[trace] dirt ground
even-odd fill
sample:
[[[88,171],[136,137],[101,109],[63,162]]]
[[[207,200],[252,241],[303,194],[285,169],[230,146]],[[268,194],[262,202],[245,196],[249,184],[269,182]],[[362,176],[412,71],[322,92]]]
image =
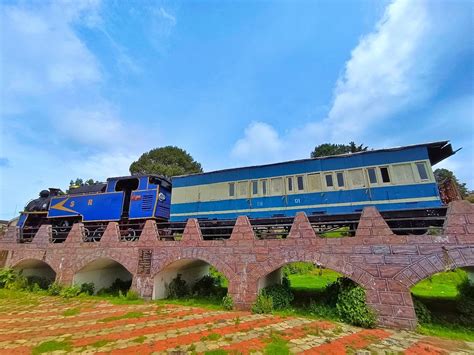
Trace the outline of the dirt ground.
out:
[[[236,354],[260,353],[281,354],[288,350],[292,353],[315,354],[400,354],[446,354],[450,353],[465,354],[474,354],[474,343],[422,336],[413,332],[373,329],[368,330],[337,323],[304,318],[252,314],[247,312],[223,311],[172,305],[159,305],[154,303],[117,305],[102,300],[78,299],[65,300],[58,297],[32,296],[27,299],[20,297],[16,299],[0,299],[0,354],[26,354],[47,352],[56,354],[75,353],[149,354],[154,353],[183,354],[187,353]]]

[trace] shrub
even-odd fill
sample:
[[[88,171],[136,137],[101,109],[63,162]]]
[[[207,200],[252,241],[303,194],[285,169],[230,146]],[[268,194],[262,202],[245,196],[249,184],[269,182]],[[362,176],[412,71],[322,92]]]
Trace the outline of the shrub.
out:
[[[470,282],[470,281],[467,277],[458,287],[459,295],[458,297],[457,308],[459,312],[468,317],[474,319],[474,284]]]
[[[16,278],[17,274],[12,268],[4,268],[0,269],[0,288],[6,288],[8,285],[9,284],[14,282]]]
[[[94,294],[95,288],[94,283],[90,282],[91,283],[85,283],[81,284],[80,291],[81,294],[85,294],[92,295]]]
[[[338,319],[338,315],[335,306],[331,306],[324,302],[325,303],[319,303],[311,299],[310,302],[308,309],[309,313],[314,316],[326,319]]]
[[[256,302],[253,304],[252,308],[252,312],[255,313],[261,314],[266,313],[271,313],[273,310],[273,301],[271,296],[268,296],[262,293],[260,293],[257,298]]]
[[[273,306],[274,310],[280,310],[284,309],[289,308],[290,304],[293,300],[294,296],[289,286],[289,282],[285,281],[282,285],[278,284],[272,285],[267,287],[262,290],[262,294],[272,298]]]
[[[418,321],[421,323],[431,323],[432,319],[432,317],[431,313],[424,303],[417,299],[414,299],[414,307]]]
[[[132,281],[130,280],[126,281],[120,280],[122,279],[117,278],[112,284],[111,286],[107,288],[103,288],[97,292],[98,295],[111,296],[119,296],[120,291],[123,295],[124,294],[130,289]]]
[[[232,310],[233,308],[233,300],[231,296],[229,295],[225,295],[222,299],[222,305],[225,310]]]
[[[336,307],[339,317],[344,321],[354,325],[369,328],[375,327],[376,317],[374,312],[366,305],[365,293],[364,289],[359,286],[349,279],[345,278],[339,278],[338,281],[340,285],[340,291],[337,298]]]
[[[128,290],[125,296],[125,299],[129,301],[139,300],[138,299],[140,298],[138,292],[132,290]]]
[[[315,268],[314,264],[313,264],[309,262],[294,262],[288,264],[283,267],[283,273],[286,277],[287,276],[291,274],[299,274],[301,275],[311,273]]]
[[[207,275],[205,275],[194,284],[192,288],[192,294],[195,296],[208,297],[214,295],[218,292],[218,287],[217,280],[211,276]]]
[[[49,285],[48,290],[47,290],[49,295],[56,296],[60,295],[61,292],[63,287],[62,285],[56,282],[53,282],[53,283]]]
[[[187,284],[185,280],[181,279],[181,274],[178,274],[177,277],[172,280],[168,286],[168,298],[181,298],[185,297],[189,295],[189,289]]]
[[[30,291],[36,284],[40,289],[44,290],[47,290],[49,286],[52,282],[52,280],[44,277],[34,276],[29,276],[28,275],[27,280],[29,287]]]
[[[70,298],[78,296],[81,292],[81,287],[77,285],[72,285],[74,286],[64,287],[60,292],[60,296],[64,298]]]
[[[20,273],[16,274],[15,272],[15,277],[13,281],[9,282],[6,284],[6,288],[12,290],[23,290],[28,289],[28,279]]]

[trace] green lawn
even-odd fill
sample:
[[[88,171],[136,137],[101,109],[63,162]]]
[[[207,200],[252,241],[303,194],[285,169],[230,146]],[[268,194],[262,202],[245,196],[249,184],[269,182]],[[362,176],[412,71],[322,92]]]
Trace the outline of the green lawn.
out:
[[[467,278],[467,274],[464,270],[459,269],[455,270],[436,274],[431,277],[420,282],[411,288],[411,293],[415,296],[423,298],[454,299],[458,296],[457,286],[463,282]]]
[[[322,290],[328,286],[328,285],[337,280],[337,278],[343,276],[336,272],[331,270],[323,269],[323,270],[315,270],[308,274],[293,274],[288,276],[289,281],[290,279],[291,288],[300,291],[318,291]],[[321,275],[318,274],[321,271]]]

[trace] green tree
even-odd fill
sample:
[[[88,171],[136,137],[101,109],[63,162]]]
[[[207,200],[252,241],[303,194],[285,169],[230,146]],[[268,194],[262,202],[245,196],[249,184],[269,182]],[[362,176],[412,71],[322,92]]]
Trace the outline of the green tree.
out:
[[[434,175],[436,180],[438,184],[442,184],[445,180],[452,179],[456,185],[462,197],[464,198],[468,196],[468,190],[466,186],[466,183],[461,183],[456,177],[453,172],[447,169],[441,168],[439,168],[434,171]]]
[[[201,164],[195,161],[192,156],[182,149],[174,146],[168,146],[164,147],[153,149],[145,153],[136,161],[130,165],[130,171],[132,175],[141,174],[160,174],[169,177],[187,174],[198,173],[203,172]]]
[[[320,157],[336,155],[349,153],[353,153],[363,151],[367,151],[368,147],[362,144],[358,145],[354,142],[352,140],[348,145],[344,144],[338,144],[326,143],[316,146],[311,154],[311,158],[315,158]]]
[[[92,185],[100,182],[91,178],[87,180],[84,180],[80,178],[76,178],[75,180],[70,180],[69,188],[66,191],[66,193],[69,193],[72,187],[73,188],[88,185]]]

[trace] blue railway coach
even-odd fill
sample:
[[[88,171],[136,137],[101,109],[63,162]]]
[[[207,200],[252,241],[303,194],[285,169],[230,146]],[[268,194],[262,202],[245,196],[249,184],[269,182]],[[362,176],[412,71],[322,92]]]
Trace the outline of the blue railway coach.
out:
[[[379,210],[392,210],[441,207],[442,203],[432,169],[432,166],[455,153],[448,141],[442,141],[394,148],[383,149],[312,159],[308,159],[256,166],[230,169],[206,173],[174,177],[171,210],[171,221],[184,221],[189,218],[208,219],[233,219],[240,215],[246,215],[252,218],[260,218],[294,216],[296,212],[303,211],[308,215],[321,214],[334,214],[358,212],[365,206],[376,205]]]

